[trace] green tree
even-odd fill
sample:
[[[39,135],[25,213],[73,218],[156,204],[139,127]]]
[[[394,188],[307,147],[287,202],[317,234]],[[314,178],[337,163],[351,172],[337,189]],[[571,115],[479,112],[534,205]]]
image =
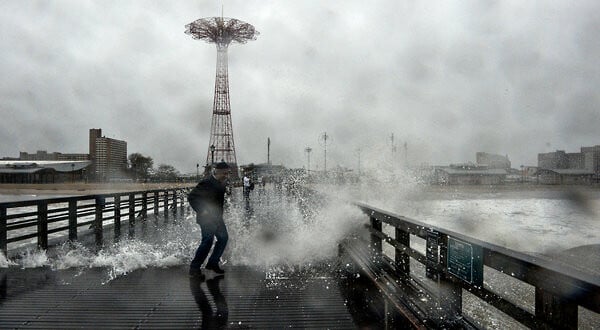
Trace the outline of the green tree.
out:
[[[128,158],[131,172],[133,177],[137,180],[142,179],[146,181],[149,175],[149,171],[153,168],[153,159],[150,157],[146,157],[139,153],[131,153]]]

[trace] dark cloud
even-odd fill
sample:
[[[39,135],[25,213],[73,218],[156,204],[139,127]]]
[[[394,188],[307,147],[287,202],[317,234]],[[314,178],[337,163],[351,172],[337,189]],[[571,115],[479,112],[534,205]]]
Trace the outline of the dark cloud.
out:
[[[239,163],[266,161],[266,137],[272,137],[272,161],[298,167],[306,164],[305,146],[313,147],[312,165],[323,164],[323,151],[317,137],[326,130],[332,137],[328,163],[356,167],[358,147],[363,150],[364,166],[391,153],[390,134],[394,133],[399,146],[407,142],[409,162],[437,164],[473,160],[476,150],[508,154],[514,164],[536,164],[537,154],[557,148],[575,151],[582,145],[600,144],[597,133],[599,100],[595,89],[600,85],[600,47],[597,41],[599,1],[525,3],[518,1],[460,1],[431,4],[418,1],[387,1],[370,4],[360,1],[235,1],[225,2],[225,15],[252,23],[261,33],[258,40],[230,47],[229,64],[232,117]],[[0,156],[17,156],[19,151],[87,152],[88,128],[101,127],[106,135],[128,141],[129,152],[140,152],[154,157],[156,164],[169,163],[184,172],[195,172],[195,164],[205,160],[209,138],[216,57],[215,46],[194,40],[183,33],[184,25],[198,18],[221,14],[219,3],[84,1],[7,1],[0,3],[0,139]]]

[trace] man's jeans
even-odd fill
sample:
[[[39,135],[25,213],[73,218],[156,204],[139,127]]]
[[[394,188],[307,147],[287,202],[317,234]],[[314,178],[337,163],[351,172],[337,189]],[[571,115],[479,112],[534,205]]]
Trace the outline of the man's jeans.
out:
[[[200,269],[212,246],[214,238],[216,238],[216,242],[212,253],[206,265],[217,265],[225,249],[228,239],[228,234],[227,229],[222,218],[202,217],[197,219],[201,229],[202,239],[200,244],[190,265],[190,269]]]

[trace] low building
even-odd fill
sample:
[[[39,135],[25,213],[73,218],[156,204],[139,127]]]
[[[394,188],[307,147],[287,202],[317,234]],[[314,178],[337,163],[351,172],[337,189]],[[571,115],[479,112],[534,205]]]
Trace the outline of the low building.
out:
[[[582,185],[592,184],[594,177],[594,172],[586,169],[538,169],[538,180],[539,184],[558,185]]]
[[[434,183],[438,184],[457,185],[495,185],[504,184],[508,173],[505,169],[491,169],[486,166],[471,164],[454,164],[447,167],[436,167],[434,173]]]
[[[71,153],[65,153],[55,152],[49,153],[44,150],[39,150],[34,154],[30,154],[26,152],[20,152],[19,160],[26,161],[82,161],[89,160],[90,158],[89,154]]]
[[[49,183],[79,180],[85,179],[86,175],[86,168],[91,165],[91,161],[32,161],[10,160],[2,160],[0,163],[0,183]]]

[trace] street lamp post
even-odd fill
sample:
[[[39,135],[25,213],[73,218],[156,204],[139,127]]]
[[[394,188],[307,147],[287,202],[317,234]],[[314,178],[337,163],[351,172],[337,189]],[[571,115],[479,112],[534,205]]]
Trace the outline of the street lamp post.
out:
[[[211,166],[215,165],[214,164],[214,153],[216,148],[215,148],[214,144],[210,146],[211,156]]]
[[[327,144],[330,137],[325,131],[320,137],[320,141],[322,141],[322,144],[324,148],[324,174],[326,174],[327,170]]]
[[[305,150],[307,154],[307,173],[310,173],[310,154],[312,150],[312,148],[308,147],[306,147]]]
[[[524,165],[520,165],[521,171],[521,182],[523,185],[524,181]]]
[[[361,149],[359,148],[357,149],[358,161],[358,175],[360,178],[361,172]]]
[[[75,176],[74,172],[74,168],[75,164],[73,163],[71,163],[71,167],[72,171],[71,169],[72,175],[72,184],[74,181],[74,174]]]
[[[196,166],[197,168],[197,173],[196,178],[198,181],[199,177],[199,164],[198,162]]]

